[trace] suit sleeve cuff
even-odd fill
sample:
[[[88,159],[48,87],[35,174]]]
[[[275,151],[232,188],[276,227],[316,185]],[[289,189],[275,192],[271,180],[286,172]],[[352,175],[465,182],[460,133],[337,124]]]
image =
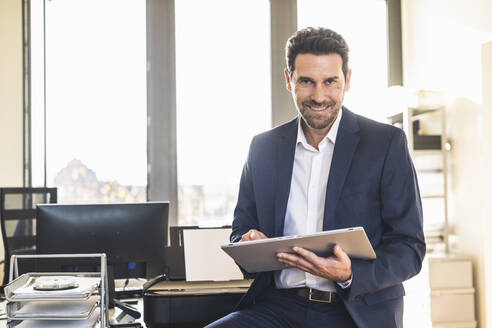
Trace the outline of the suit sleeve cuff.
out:
[[[352,273],[349,279],[345,281],[341,282],[336,282],[342,289],[346,289],[350,288],[351,284],[352,284],[353,274],[354,273]]]

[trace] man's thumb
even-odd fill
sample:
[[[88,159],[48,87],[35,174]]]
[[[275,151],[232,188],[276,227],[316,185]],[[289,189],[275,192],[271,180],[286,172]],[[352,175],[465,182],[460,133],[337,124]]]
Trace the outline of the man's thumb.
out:
[[[337,244],[336,244],[333,249],[333,252],[336,257],[340,258],[342,256],[342,252],[341,247]]]

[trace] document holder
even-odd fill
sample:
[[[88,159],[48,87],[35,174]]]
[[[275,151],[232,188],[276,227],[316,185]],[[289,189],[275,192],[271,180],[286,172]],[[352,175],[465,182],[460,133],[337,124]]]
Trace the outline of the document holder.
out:
[[[108,308],[108,282],[106,254],[50,254],[48,255],[12,255],[9,279],[9,283],[5,288],[5,295],[7,299],[7,326],[19,328],[56,327],[77,327],[105,328],[109,327]],[[18,263],[19,258],[36,260],[51,259],[63,259],[100,258],[101,272],[86,272],[26,273],[19,276]],[[37,279],[45,279],[49,277],[57,278],[62,280],[69,278],[77,283],[66,289],[41,290],[34,287]]]

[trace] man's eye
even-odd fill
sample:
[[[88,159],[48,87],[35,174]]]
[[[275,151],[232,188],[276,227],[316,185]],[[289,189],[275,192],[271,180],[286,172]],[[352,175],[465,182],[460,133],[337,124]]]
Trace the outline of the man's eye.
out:
[[[334,85],[336,81],[335,79],[329,79],[325,81],[325,84],[328,85]]]
[[[304,79],[300,80],[300,83],[304,85],[308,85],[312,84],[312,81],[308,80],[302,80]]]

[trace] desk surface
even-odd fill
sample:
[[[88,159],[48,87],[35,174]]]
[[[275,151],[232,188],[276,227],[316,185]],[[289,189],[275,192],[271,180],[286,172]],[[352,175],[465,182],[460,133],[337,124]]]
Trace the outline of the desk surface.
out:
[[[166,287],[156,284],[153,288],[158,289],[153,292],[161,297],[152,297],[153,301],[149,306],[156,313],[155,317],[150,318],[150,322],[164,323],[170,327],[176,326],[170,320],[176,320],[180,324],[187,327],[197,327],[188,323],[189,319],[189,312],[183,316],[183,314],[173,312],[173,318],[169,318],[167,313],[163,313],[162,309],[169,309],[171,302],[186,302],[187,306],[194,306],[197,312],[195,313],[197,320],[209,320],[211,315],[218,318],[230,312],[242,296],[241,294],[245,292],[251,281],[238,281],[231,285],[231,282],[197,282],[193,283],[179,282],[162,282]],[[136,308],[142,315],[136,322],[140,323],[142,327],[146,327],[143,317],[143,299],[126,299],[122,301],[138,302],[135,304],[129,304]],[[109,318],[114,319],[122,313],[121,309],[116,308],[109,311]],[[6,301],[0,303],[0,313],[5,313]],[[231,288],[237,292],[233,294],[223,294],[225,288],[231,292]],[[193,293],[186,292],[182,289],[185,287],[192,287]],[[212,286],[222,292],[218,294],[208,288]],[[190,294],[197,295],[199,298],[189,298]],[[224,303],[223,297],[227,297],[227,301]],[[5,320],[0,320],[0,327]],[[216,309],[214,304],[219,305]],[[211,296],[203,298],[204,295]],[[130,319],[128,316],[124,319]],[[234,297],[233,301],[230,297]],[[124,321],[119,322],[124,323]]]

